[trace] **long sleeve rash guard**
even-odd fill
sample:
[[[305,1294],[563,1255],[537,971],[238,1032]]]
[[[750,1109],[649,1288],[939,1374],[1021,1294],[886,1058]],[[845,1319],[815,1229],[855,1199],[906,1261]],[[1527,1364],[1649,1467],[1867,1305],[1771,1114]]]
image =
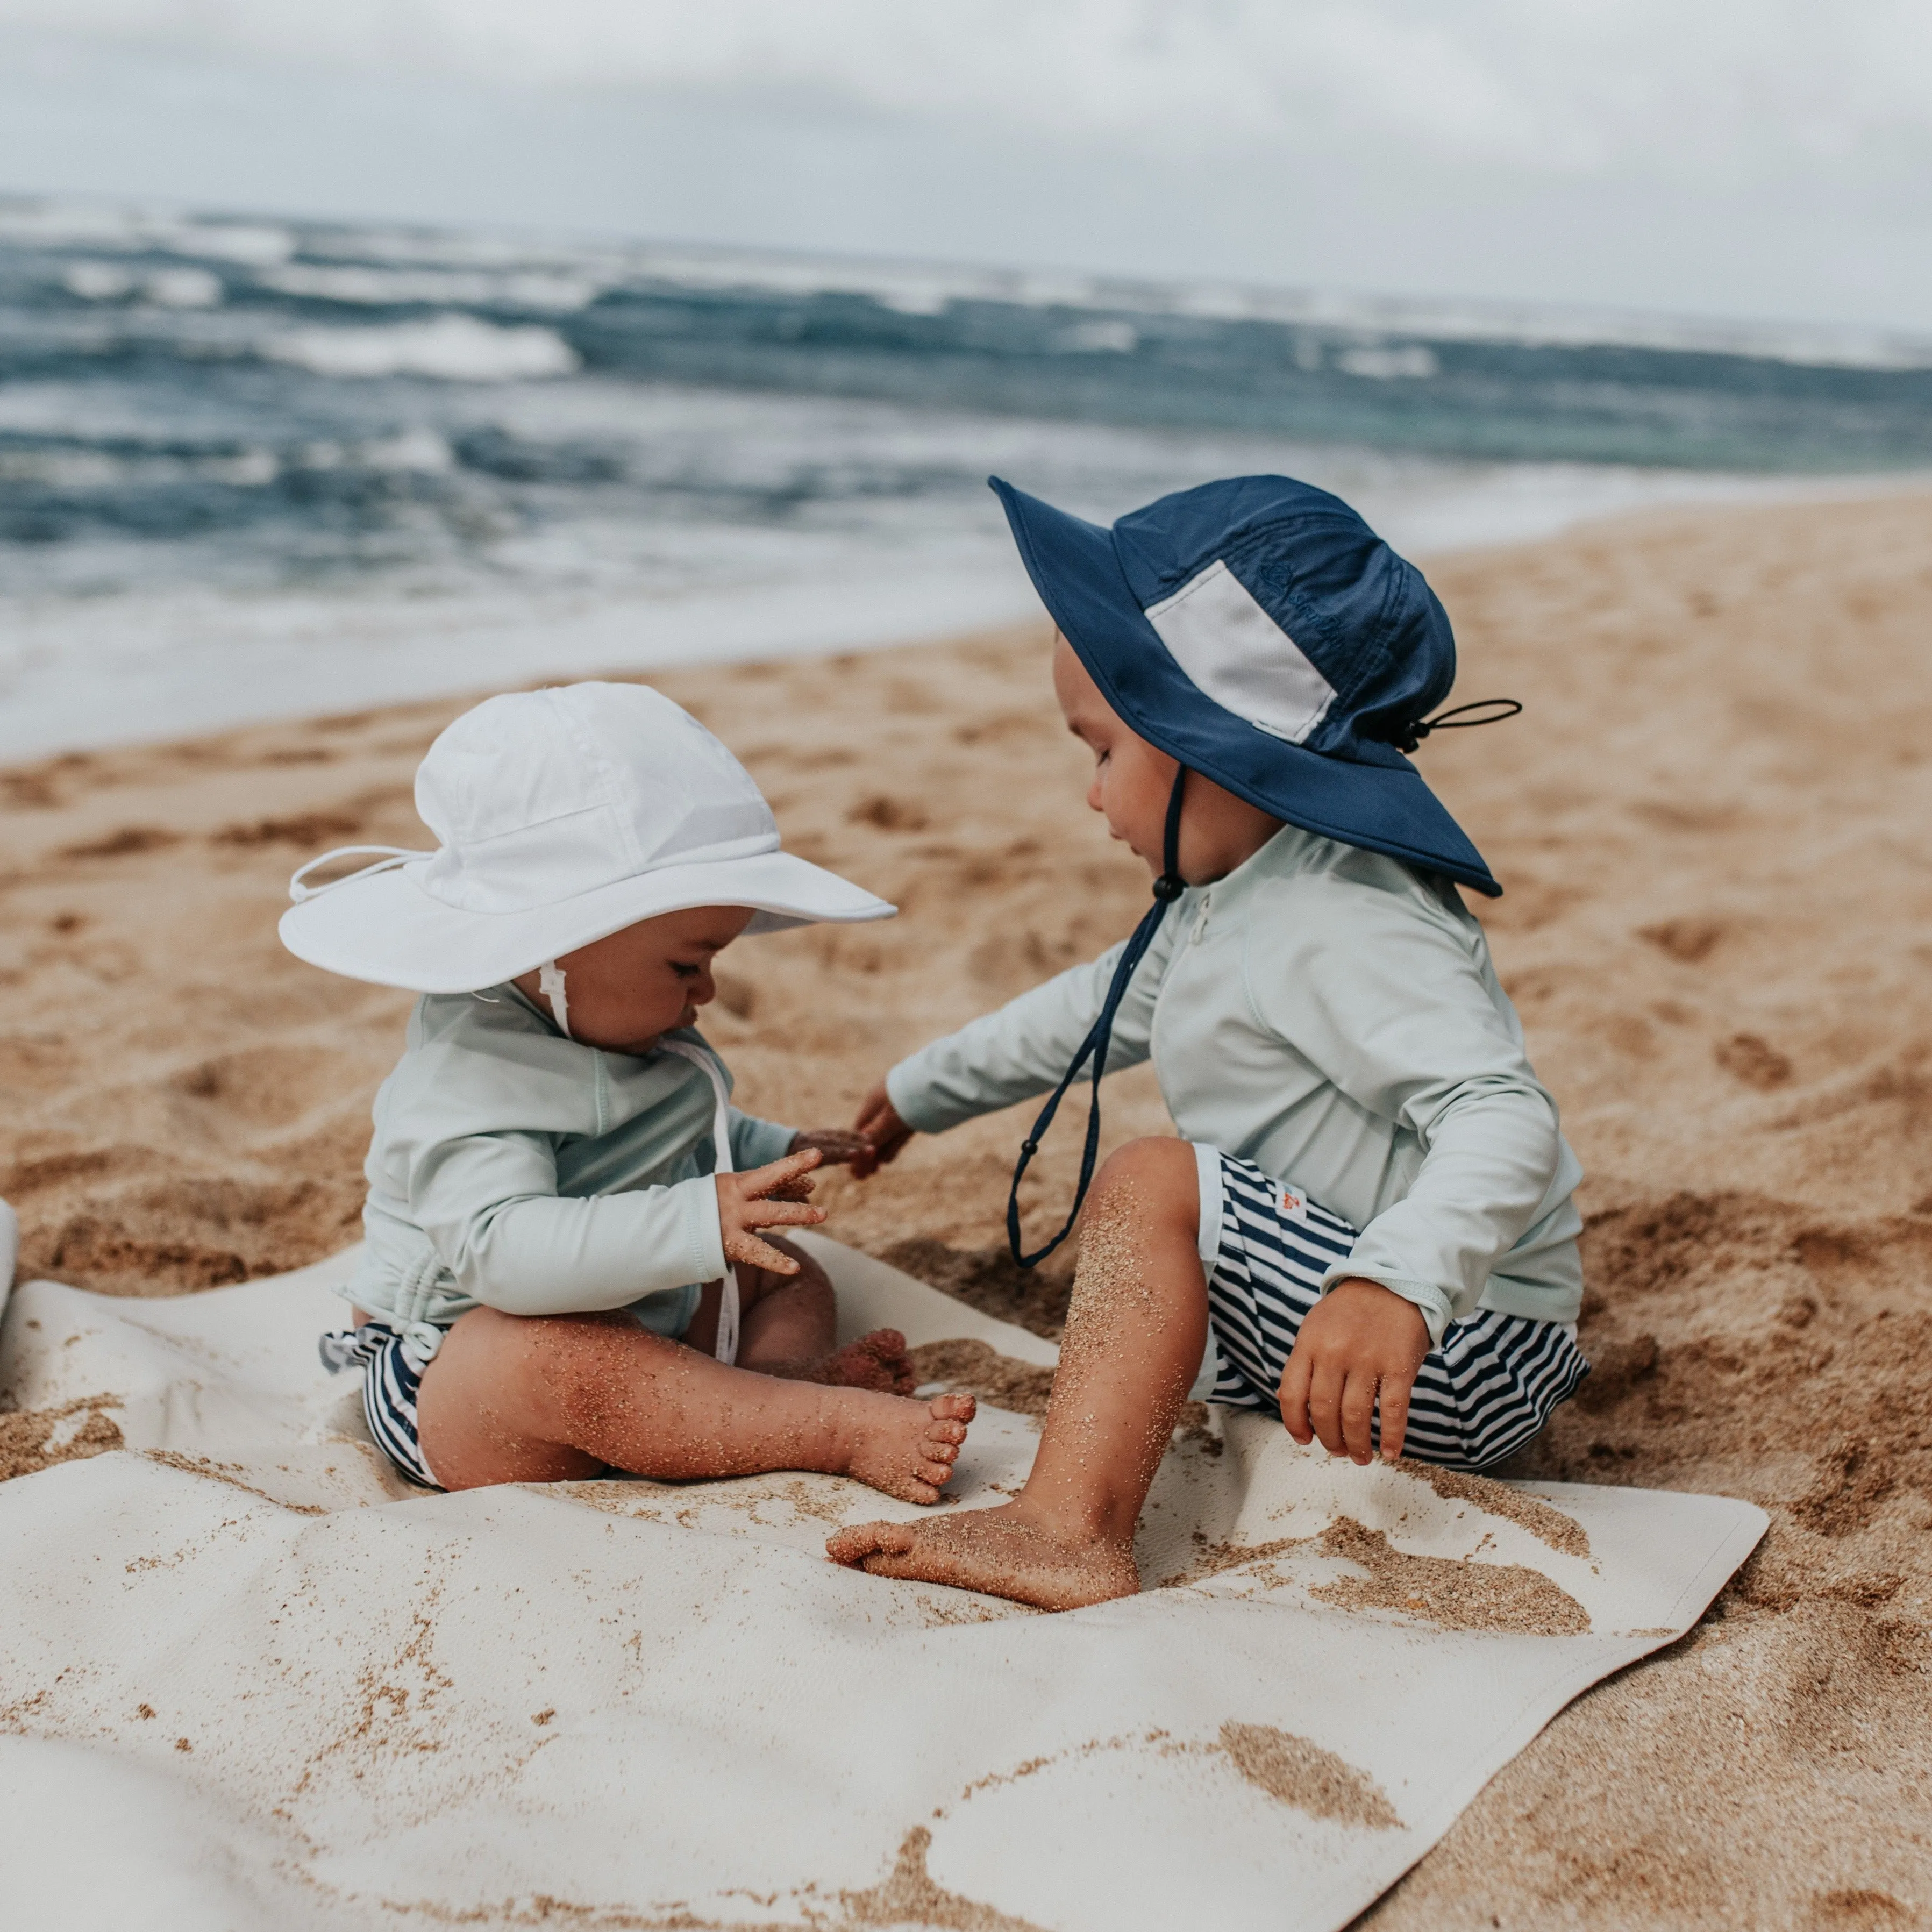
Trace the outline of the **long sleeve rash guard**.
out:
[[[1557,1106],[1529,1065],[1517,1016],[1496,976],[1481,929],[1453,889],[1386,857],[1288,827],[1227,878],[1175,902],[1120,1009],[1108,1061],[1110,1072],[1152,1058],[1169,1112],[1182,1136],[1252,1162],[1348,1220],[1363,1232],[1353,1254],[1328,1277],[1374,1279],[1418,1305],[1437,1342],[1448,1322],[1482,1306],[1534,1318],[1574,1322],[1582,1298],[1574,1193],[1582,1170],[1559,1132]],[[892,1102],[909,1125],[934,1132],[1045,1091],[1058,1080],[1099,1012],[1120,950],[1118,946],[913,1054],[887,1077]]]
[[[364,1218],[368,1246],[350,1292],[358,1306],[399,1326],[443,1329],[479,1304],[522,1316],[635,1307],[650,1324],[675,1333],[694,1304],[697,1286],[721,1276],[724,1268],[713,1173],[716,1094],[703,1067],[662,1049],[640,1057],[608,1052],[566,1038],[515,990],[506,986],[478,994],[424,997],[412,1016],[405,1053],[376,1096]],[[790,1149],[794,1130],[730,1110],[732,1162],[742,1171],[777,1159]],[[704,1046],[694,1030],[669,1036]]]

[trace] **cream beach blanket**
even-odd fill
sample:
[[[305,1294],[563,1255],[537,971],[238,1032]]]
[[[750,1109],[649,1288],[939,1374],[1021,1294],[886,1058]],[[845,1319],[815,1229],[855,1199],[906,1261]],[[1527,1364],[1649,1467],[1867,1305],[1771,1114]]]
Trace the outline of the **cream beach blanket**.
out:
[[[1404,1468],[1361,1471],[1298,1449],[1274,1422],[1216,1411],[1177,1440],[1145,1514],[1142,1597],[1065,1616],[844,1571],[821,1553],[838,1523],[912,1511],[843,1480],[795,1476],[678,1486],[628,1480],[434,1496],[406,1490],[368,1444],[355,1388],[317,1366],[315,1336],[341,1322],[341,1258],[300,1273],[178,1300],[117,1300],[40,1282],[14,1292],[0,1339],[0,1429],[17,1464],[99,1449],[0,1484],[0,1887],[8,1924],[82,1932],[320,1932],[393,1924],[662,1928],[921,1927],[1057,1932],[1325,1932],[1346,1924],[1434,1842],[1480,1788],[1568,1700],[1688,1628],[1764,1531],[1760,1510],[1724,1498],[1567,1486],[1518,1488]],[[1023,1389],[1052,1348],[836,1244],[814,1240],[840,1286],[844,1324],[982,1345],[944,1352],[950,1375]],[[956,1485],[969,1504],[1012,1490],[1030,1463],[1036,1424],[984,1402]]]

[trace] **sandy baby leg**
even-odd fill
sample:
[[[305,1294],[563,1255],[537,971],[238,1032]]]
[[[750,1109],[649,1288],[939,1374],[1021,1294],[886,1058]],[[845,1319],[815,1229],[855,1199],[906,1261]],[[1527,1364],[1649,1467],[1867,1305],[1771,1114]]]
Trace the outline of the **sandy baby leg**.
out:
[[[1057,1610],[1134,1593],[1139,1588],[1132,1546],[1138,1516],[1204,1352],[1207,1317],[1205,1283],[1197,1251],[1198,1192],[1194,1150],[1179,1140],[1141,1140],[1118,1150],[1097,1176],[1082,1221],[1080,1258],[1058,1370],[1033,1471],[1019,1498],[1001,1509],[960,1513],[933,1523],[863,1525],[840,1532],[827,1545],[835,1559],[881,1574],[963,1586]]]
[[[526,1319],[477,1308],[458,1321],[424,1373],[418,1398],[419,1438],[428,1467],[446,1489],[591,1477],[611,1466],[663,1480],[722,1477],[793,1469],[849,1475],[902,1500],[927,1504],[938,1500],[974,1411],[971,1397],[947,1395],[924,1402],[874,1391],[789,1380],[724,1365],[616,1316],[580,1316]]]
[[[910,1395],[917,1384],[903,1334],[895,1330],[875,1330],[840,1347],[836,1342],[836,1299],[832,1284],[820,1265],[797,1245],[769,1232],[764,1239],[800,1263],[798,1272],[788,1276],[749,1264],[736,1264],[744,1315],[736,1360],[740,1366],[790,1378]],[[710,1353],[715,1340],[718,1295],[710,1288],[686,1340],[692,1346]]]

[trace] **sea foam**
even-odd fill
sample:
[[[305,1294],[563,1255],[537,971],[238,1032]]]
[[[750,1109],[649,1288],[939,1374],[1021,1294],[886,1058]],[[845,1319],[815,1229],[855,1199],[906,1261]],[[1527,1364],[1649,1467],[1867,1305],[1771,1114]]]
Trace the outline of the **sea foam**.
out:
[[[539,326],[501,326],[461,314],[445,314],[427,320],[360,327],[334,326],[298,328],[269,336],[257,346],[260,356],[326,376],[362,379],[410,375],[454,382],[494,382],[568,376],[581,365],[578,353],[554,331]]]

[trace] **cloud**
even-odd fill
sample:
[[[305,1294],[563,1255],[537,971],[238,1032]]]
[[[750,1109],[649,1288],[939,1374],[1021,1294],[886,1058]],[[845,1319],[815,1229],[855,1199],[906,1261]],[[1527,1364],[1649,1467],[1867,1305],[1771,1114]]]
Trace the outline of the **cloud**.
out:
[[[0,0],[0,188],[152,195],[208,206],[589,230],[669,238],[1174,275],[1932,326],[1932,9],[1915,0],[1828,8],[1802,0]]]
[[[159,41],[368,71],[440,73],[515,88],[704,92],[801,97],[879,116],[1018,128],[1069,142],[1124,140],[1206,153],[1381,141],[1404,152],[1568,175],[1725,173],[1738,179],[1792,167],[1886,166],[1932,144],[1932,13],[1916,0],[1869,0],[1842,10],[1790,0],[1470,0],[1452,10],[1433,0],[950,0],[943,8],[884,0],[0,0],[0,22],[116,40]]]

